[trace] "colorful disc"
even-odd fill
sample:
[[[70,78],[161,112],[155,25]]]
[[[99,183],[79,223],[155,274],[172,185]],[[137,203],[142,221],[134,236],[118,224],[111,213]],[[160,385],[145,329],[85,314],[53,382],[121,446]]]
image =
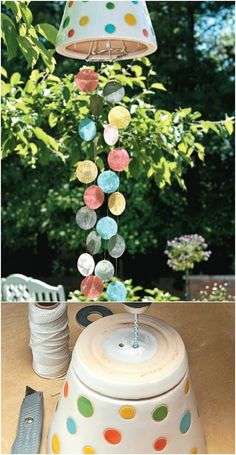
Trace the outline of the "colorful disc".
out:
[[[95,137],[96,133],[96,125],[94,121],[88,118],[84,118],[79,124],[79,134],[81,138],[85,141],[90,141]]]
[[[111,146],[116,144],[117,140],[118,142],[119,134],[118,129],[108,124],[104,129],[104,134],[103,132],[104,139],[106,143],[107,144]]]
[[[114,268],[113,264],[109,261],[104,259],[98,262],[95,268],[95,275],[102,279],[102,281],[109,281],[114,275]]]
[[[80,289],[83,295],[90,299],[94,299],[99,297],[103,290],[103,284],[102,280],[99,277],[92,275],[83,279],[80,286]]]
[[[121,171],[125,170],[128,167],[130,159],[128,152],[123,148],[116,148],[110,152],[108,156],[108,163],[110,168],[115,171]]]
[[[97,216],[95,211],[87,207],[83,207],[77,212],[76,217],[76,221],[79,227],[84,230],[88,230],[94,227],[97,221]]]
[[[88,276],[92,274],[94,270],[95,264],[93,257],[89,254],[88,253],[84,253],[80,255],[77,262],[77,267],[82,276]]]
[[[91,208],[92,209],[96,209],[100,207],[103,204],[104,200],[104,194],[101,188],[96,185],[92,185],[87,188],[84,193],[84,201],[87,207]]]
[[[109,240],[112,236],[116,235],[118,228],[116,221],[112,218],[108,216],[101,218],[98,222],[96,226],[96,229],[98,233],[101,237],[102,239]]]
[[[118,189],[119,185],[119,177],[112,171],[103,171],[99,176],[97,180],[98,186],[102,189],[104,193],[108,193],[108,194],[112,193]]]
[[[86,247],[90,254],[91,253],[93,255],[98,253],[100,251],[101,245],[101,238],[97,233],[96,231],[93,231],[89,233],[86,240]]]
[[[94,181],[97,177],[98,171],[98,169],[95,163],[89,160],[79,161],[76,171],[76,175],[78,179],[81,183],[90,183]]]
[[[92,114],[96,117],[98,117],[102,114],[103,108],[103,98],[99,95],[95,94],[90,97],[90,110]]]
[[[126,205],[126,201],[125,198],[122,193],[118,192],[114,192],[109,196],[108,205],[110,212],[114,215],[121,215],[125,209]]]
[[[121,302],[125,301],[127,293],[127,291],[125,287],[121,282],[117,281],[110,283],[107,288],[107,293],[109,300],[110,301],[114,301]]]
[[[98,74],[90,69],[84,69],[79,72],[75,77],[75,82],[79,89],[87,93],[91,92],[97,88],[98,84]]]
[[[110,239],[108,243],[108,251],[111,257],[115,258],[119,258],[124,253],[125,249],[125,241],[121,235],[117,234]]]
[[[109,113],[108,118],[110,125],[116,128],[121,129],[125,128],[129,125],[131,118],[129,111],[125,108],[121,106],[116,106],[111,109]]]
[[[106,101],[109,102],[114,103],[118,103],[121,101],[125,94],[125,91],[123,87],[120,83],[115,81],[111,81],[106,84],[103,90],[103,94]]]

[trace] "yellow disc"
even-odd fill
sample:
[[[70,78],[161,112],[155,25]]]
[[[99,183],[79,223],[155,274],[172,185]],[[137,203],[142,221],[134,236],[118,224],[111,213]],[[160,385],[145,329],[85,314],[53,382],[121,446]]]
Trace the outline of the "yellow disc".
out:
[[[96,178],[98,174],[98,170],[96,164],[89,160],[79,161],[76,171],[76,175],[79,181],[83,183],[89,183],[93,182]]]
[[[184,390],[184,391],[186,395],[189,391],[190,385],[188,378],[185,383]]]
[[[122,129],[127,127],[129,125],[131,118],[129,111],[125,108],[121,106],[116,106],[111,109],[108,116],[109,124],[113,127],[118,129]]]
[[[83,453],[86,454],[94,454],[96,453],[94,449],[90,446],[85,446],[83,449]]]
[[[52,438],[52,450],[54,454],[59,454],[60,452],[60,442],[59,438],[57,434],[54,434]]]
[[[122,193],[119,192],[115,192],[111,194],[108,201],[108,205],[110,212],[114,215],[118,215],[122,214],[125,209],[126,205],[126,201]]]
[[[134,407],[130,406],[125,406],[121,407],[119,411],[120,415],[123,419],[130,419],[134,418],[134,417],[136,413],[136,411]]]

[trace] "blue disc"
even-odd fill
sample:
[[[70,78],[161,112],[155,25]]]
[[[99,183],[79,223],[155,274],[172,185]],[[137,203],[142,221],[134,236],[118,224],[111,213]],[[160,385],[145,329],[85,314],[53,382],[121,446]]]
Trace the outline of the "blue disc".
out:
[[[69,416],[66,423],[67,427],[69,433],[74,434],[76,433],[76,424],[74,420],[75,419],[73,419],[70,417]]]
[[[116,235],[118,228],[116,221],[112,218],[107,216],[102,218],[98,221],[98,222],[96,226],[97,233],[99,234],[102,239],[108,240],[115,235]]]
[[[95,137],[96,133],[96,126],[95,122],[88,118],[84,118],[79,124],[79,134],[82,139],[86,141],[90,141]]]
[[[114,301],[121,302],[125,301],[127,293],[127,291],[125,287],[121,282],[117,281],[110,283],[107,288],[107,294],[109,301]]]
[[[98,177],[97,182],[98,186],[102,189],[104,193],[109,193],[109,194],[114,192],[118,189],[119,185],[119,178],[115,172],[109,170],[101,173]]]
[[[189,410],[187,410],[184,414],[181,420],[180,427],[180,429],[181,433],[185,433],[189,430],[191,423],[191,414]]]

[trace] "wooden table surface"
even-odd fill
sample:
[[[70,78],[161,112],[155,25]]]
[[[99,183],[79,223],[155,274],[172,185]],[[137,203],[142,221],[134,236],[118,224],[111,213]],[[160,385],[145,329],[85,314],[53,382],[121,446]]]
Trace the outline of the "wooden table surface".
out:
[[[153,303],[148,311],[148,314],[158,317],[173,325],[181,335],[185,343],[189,357],[190,369],[207,440],[208,453],[223,454],[235,453],[234,448],[234,305],[230,303]],[[43,438],[41,448],[41,453],[46,453],[46,438],[49,425],[62,385],[62,380],[47,380],[36,375],[32,369],[31,351],[29,347],[29,334],[26,303],[2,303],[2,447],[1,453],[10,453],[12,444],[15,437],[20,407],[27,385],[38,391],[43,391],[45,411]],[[70,333],[70,344],[73,348],[81,329],[75,320],[75,313],[85,304],[73,303],[68,303],[68,310]],[[119,304],[105,304],[114,312],[123,312],[123,306]]]

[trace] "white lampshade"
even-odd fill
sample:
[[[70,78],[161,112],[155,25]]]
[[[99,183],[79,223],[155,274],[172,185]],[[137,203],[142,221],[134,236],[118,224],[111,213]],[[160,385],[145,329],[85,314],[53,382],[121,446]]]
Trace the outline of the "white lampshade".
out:
[[[57,52],[65,56],[90,61],[106,61],[130,59],[147,55],[156,51],[157,45],[155,35],[145,1],[124,1],[122,0],[110,2],[97,0],[98,1],[67,1],[64,13],[58,35],[56,48]]]

